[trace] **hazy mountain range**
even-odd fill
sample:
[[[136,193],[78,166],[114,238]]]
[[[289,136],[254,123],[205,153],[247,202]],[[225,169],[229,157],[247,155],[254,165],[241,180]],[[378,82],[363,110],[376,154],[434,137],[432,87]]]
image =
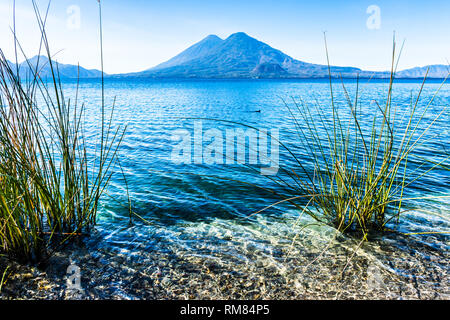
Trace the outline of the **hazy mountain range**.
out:
[[[129,77],[150,78],[195,78],[199,79],[268,78],[324,78],[329,76],[329,70],[327,65],[313,64],[297,60],[270,46],[249,36],[242,32],[231,34],[227,39],[222,39],[215,35],[210,35],[169,60],[154,67],[140,72],[122,74],[108,75],[115,78]],[[445,78],[450,71],[450,67],[446,65],[433,65],[422,67],[418,67],[400,71],[396,73],[397,78],[423,78],[429,68],[428,78]],[[390,72],[380,72],[366,71],[353,67],[330,66],[330,70],[333,77],[355,78],[358,74],[364,78],[386,78],[390,76]],[[76,78],[78,74],[78,66],[59,64],[59,70],[62,78]],[[88,70],[80,67],[79,72],[80,78],[91,78],[100,76],[101,72],[97,70]],[[49,75],[49,68],[44,66],[41,74]],[[40,66],[46,59],[47,58],[41,58]],[[35,56],[32,62],[37,61]]]
[[[24,79],[31,79],[38,70],[39,74],[42,79],[48,79],[52,77],[52,72],[50,67],[49,60],[46,56],[36,56],[26,61],[19,63],[19,75]],[[80,66],[68,64],[62,64],[58,62],[54,61],[53,66],[55,74],[58,70],[60,78],[66,79],[70,78],[74,79],[78,78],[101,78],[101,71],[93,69],[92,70],[86,69]],[[15,72],[16,68],[16,64],[8,61],[10,65]]]

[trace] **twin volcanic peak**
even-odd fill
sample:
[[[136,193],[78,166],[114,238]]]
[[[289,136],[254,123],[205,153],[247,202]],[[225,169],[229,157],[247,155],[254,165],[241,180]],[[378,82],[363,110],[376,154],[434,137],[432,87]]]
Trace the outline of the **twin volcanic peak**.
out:
[[[148,70],[130,75],[142,77],[169,78],[270,78],[303,77],[323,77],[328,75],[328,67],[324,65],[311,64],[296,60],[280,51],[242,32],[238,32],[231,35],[224,40],[215,35],[210,35],[169,60]],[[347,67],[332,67],[332,72],[341,73],[346,76],[353,77],[362,70],[357,68]]]
[[[242,32],[231,34],[227,39],[222,39],[215,35],[210,35],[169,60],[154,67],[141,72],[118,76],[126,76],[156,78],[213,78],[217,79],[226,78],[325,78],[329,76],[329,70],[327,65],[312,64],[297,60],[270,46]],[[331,66],[330,70],[333,77],[354,78],[358,77],[389,78],[391,72],[372,72],[353,67],[343,67]],[[417,78],[424,77],[428,67],[420,67],[397,72],[397,77],[406,78]],[[444,78],[448,75],[450,68],[445,65],[432,65],[428,76],[432,78]]]
[[[141,72],[111,75],[109,77],[121,78],[125,77],[154,78],[184,78],[207,79],[240,79],[269,78],[326,78],[330,75],[328,65],[312,64],[297,60],[274,48],[242,32],[231,34],[227,39],[222,39],[215,35],[210,35],[169,60],[154,67]],[[433,65],[424,67],[418,67],[397,72],[396,78],[423,78],[429,66],[428,78],[446,78],[450,71],[450,67],[446,65]],[[330,66],[330,70],[333,77],[353,78],[359,77],[368,78],[389,78],[390,72],[376,72],[366,71],[353,67],[346,67]],[[101,76],[101,70],[89,70],[75,65],[63,64],[57,64],[61,78],[97,78]],[[34,66],[38,60],[41,72],[41,77],[50,77],[51,73],[47,58],[40,56],[29,60],[30,64]],[[25,73],[27,64],[23,62],[20,66],[20,72]]]

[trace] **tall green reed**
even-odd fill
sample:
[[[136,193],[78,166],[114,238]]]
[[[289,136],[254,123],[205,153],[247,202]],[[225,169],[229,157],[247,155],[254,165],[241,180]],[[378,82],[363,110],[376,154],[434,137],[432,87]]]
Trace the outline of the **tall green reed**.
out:
[[[1,292],[3,287],[7,280],[7,274],[9,267],[8,265],[1,274],[2,274],[0,281],[0,294]]]
[[[100,129],[97,138],[88,138],[98,140],[95,152],[90,151],[83,125],[85,106],[78,103],[78,84],[75,100],[66,99],[57,63],[53,61],[45,28],[47,12],[43,18],[33,0],[37,21],[41,34],[39,57],[42,49],[47,58],[42,61],[40,57],[36,64],[31,64],[22,49],[14,31],[16,52],[16,62],[20,51],[26,61],[20,66],[9,63],[1,49],[0,52],[0,250],[24,261],[39,261],[54,242],[60,243],[89,230],[95,224],[99,201],[111,177],[123,131],[120,126],[114,129],[112,125],[114,109],[114,104],[108,117],[105,110],[104,85],[102,76],[102,95]],[[51,79],[42,79],[40,73],[43,67],[50,69]],[[28,75],[26,79],[22,78],[25,69]]]

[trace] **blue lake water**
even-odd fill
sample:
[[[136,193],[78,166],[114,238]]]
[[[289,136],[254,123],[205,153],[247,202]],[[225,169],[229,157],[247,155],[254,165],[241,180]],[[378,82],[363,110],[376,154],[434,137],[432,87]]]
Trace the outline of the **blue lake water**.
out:
[[[241,128],[240,123],[271,132],[278,129],[280,142],[292,148],[302,163],[313,171],[309,154],[299,146],[295,124],[283,100],[293,107],[293,100],[321,106],[326,118],[331,116],[329,84],[327,80],[303,81],[192,81],[112,80],[106,79],[105,89],[107,109],[115,102],[114,126],[127,125],[119,153],[123,174],[116,166],[107,194],[102,201],[95,235],[88,242],[87,251],[74,253],[72,258],[86,273],[84,287],[89,294],[99,297],[136,298],[267,298],[352,297],[433,297],[448,298],[448,241],[450,205],[450,175],[449,171],[438,168],[425,177],[413,183],[405,196],[413,198],[428,198],[408,201],[404,206],[410,210],[403,215],[399,223],[388,226],[399,233],[388,233],[362,245],[355,239],[337,234],[332,228],[322,225],[305,226],[314,221],[288,205],[282,204],[258,214],[253,213],[276,202],[277,198],[257,186],[277,189],[277,185],[266,176],[260,174],[261,164],[235,164],[211,163],[176,164],[171,154],[179,142],[173,138],[177,129],[195,135],[195,124],[201,123],[203,132],[214,129],[226,138],[226,129]],[[447,109],[425,135],[426,143],[417,148],[417,155],[435,161],[450,154],[450,114]],[[362,80],[359,85],[359,97],[364,129],[370,128],[377,100],[382,106],[386,98],[388,82]],[[91,133],[98,129],[101,94],[99,81],[86,79],[80,83],[78,100],[86,104],[86,132]],[[398,81],[394,87],[393,102],[397,109],[399,122],[420,88],[420,81]],[[424,116],[422,129],[432,122],[435,116],[450,104],[450,85],[445,84]],[[441,84],[437,81],[428,81],[418,104],[419,115]],[[344,114],[349,111],[344,90],[338,80],[333,87],[336,106]],[[284,148],[280,148],[277,162],[281,168],[297,166],[294,159]],[[75,97],[76,82],[65,81],[66,98]],[[348,94],[354,99],[356,87],[355,81],[344,81]],[[410,159],[411,172],[419,168],[421,160]],[[404,236],[399,234],[437,231],[442,233]],[[130,221],[128,197],[134,213]],[[204,148],[212,141],[203,141]]]

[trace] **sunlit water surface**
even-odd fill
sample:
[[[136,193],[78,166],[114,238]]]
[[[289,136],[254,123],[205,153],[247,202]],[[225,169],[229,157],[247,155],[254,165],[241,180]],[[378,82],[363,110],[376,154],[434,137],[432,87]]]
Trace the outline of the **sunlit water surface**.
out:
[[[224,119],[232,122],[202,121],[203,129],[216,128],[225,134],[226,129],[239,127],[233,121],[267,130],[278,129],[281,142],[294,148],[299,145],[294,123],[282,100],[292,103],[292,99],[322,106],[327,116],[331,116],[329,84],[325,81],[175,81],[107,80],[105,91],[108,110],[115,98],[114,125],[127,125],[119,155],[123,172],[116,166],[107,194],[102,201],[95,233],[87,239],[82,247],[71,251],[70,260],[81,268],[83,296],[102,298],[268,298],[449,298],[448,265],[449,200],[441,196],[450,196],[450,173],[438,168],[426,177],[412,184],[406,197],[441,197],[410,201],[405,205],[412,210],[402,215],[399,223],[389,225],[397,232],[376,236],[368,244],[337,233],[325,225],[311,225],[312,219],[287,205],[280,205],[248,218],[251,214],[278,200],[260,189],[232,180],[239,180],[265,187],[275,187],[269,179],[244,165],[204,164],[178,165],[171,160],[172,149],[178,143],[171,138],[174,130],[185,129],[194,134],[194,118]],[[431,140],[419,149],[420,156],[431,159],[441,159],[450,152],[449,112],[444,112],[439,120],[423,138]],[[80,82],[78,101],[86,103],[86,131],[92,134],[98,127],[101,93],[98,80]],[[385,103],[387,83],[363,81],[360,85],[360,100],[365,127],[370,126],[376,105],[373,101]],[[393,101],[400,117],[409,107],[420,87],[420,82],[400,81],[394,88]],[[444,85],[422,120],[427,124],[450,103],[450,85]],[[417,109],[421,111],[439,87],[440,82],[430,82],[425,86]],[[335,84],[335,104],[345,113],[348,109],[342,86]],[[281,147],[280,166],[294,166],[293,158]],[[65,82],[66,99],[75,96],[76,82]],[[311,165],[307,153],[298,148],[298,155],[307,167]],[[349,95],[354,99],[356,85],[352,82],[345,82]],[[443,233],[404,236],[399,233],[432,232]],[[130,222],[127,186],[133,214]],[[411,160],[411,170],[417,169],[419,162]]]

